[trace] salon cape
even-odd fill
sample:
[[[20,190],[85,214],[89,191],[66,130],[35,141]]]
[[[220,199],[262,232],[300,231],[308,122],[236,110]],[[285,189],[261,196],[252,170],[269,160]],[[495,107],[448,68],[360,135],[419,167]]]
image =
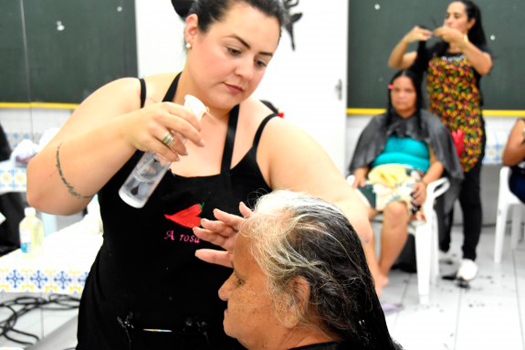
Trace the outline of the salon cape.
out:
[[[437,159],[441,162],[444,167],[444,175],[449,179],[451,186],[444,196],[445,204],[445,212],[451,209],[457,196],[459,189],[459,185],[464,176],[461,167],[452,138],[449,132],[437,116],[425,110],[421,110],[420,115],[420,123],[418,123],[417,113],[408,118],[399,117],[394,111],[391,123],[387,126],[388,113],[374,116],[360,135],[349,169],[352,174],[357,168],[369,167],[376,157],[382,152],[389,137],[393,135],[400,137],[411,137],[416,140],[423,140],[431,147]]]

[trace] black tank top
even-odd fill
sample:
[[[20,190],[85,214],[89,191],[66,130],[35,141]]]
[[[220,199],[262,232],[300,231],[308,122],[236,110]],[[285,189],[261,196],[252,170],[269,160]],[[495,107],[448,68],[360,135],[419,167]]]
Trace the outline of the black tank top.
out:
[[[168,171],[144,207],[137,209],[127,205],[119,197],[117,192],[144,152],[137,151],[132,157],[109,181],[98,193],[104,230],[104,242],[91,269],[83,292],[79,316],[78,349],[232,349],[239,346],[224,334],[222,324],[225,305],[218,297],[218,289],[233,271],[229,268],[203,262],[193,256],[198,248],[218,248],[193,236],[191,228],[199,225],[200,218],[213,219],[212,209],[217,208],[227,212],[239,214],[238,205],[241,200],[251,205],[262,195],[272,191],[264,179],[256,161],[257,147],[264,127],[274,114],[265,118],[258,128],[251,148],[237,165],[231,168],[239,105],[230,112],[220,174],[200,177],[182,177]],[[172,101],[175,95],[179,76],[177,76],[162,101]],[[142,91],[141,98],[143,107],[145,98],[145,83],[141,80]],[[144,329],[165,330],[161,332],[144,331]]]

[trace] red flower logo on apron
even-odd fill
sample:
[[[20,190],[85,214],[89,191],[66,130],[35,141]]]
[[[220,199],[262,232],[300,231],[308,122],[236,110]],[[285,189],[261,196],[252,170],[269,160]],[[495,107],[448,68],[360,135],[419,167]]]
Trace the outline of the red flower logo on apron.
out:
[[[180,211],[176,213],[169,215],[165,215],[166,218],[180,225],[185,227],[190,228],[196,227],[200,225],[200,221],[201,219],[199,215],[201,214],[203,204],[195,204],[186,209]]]

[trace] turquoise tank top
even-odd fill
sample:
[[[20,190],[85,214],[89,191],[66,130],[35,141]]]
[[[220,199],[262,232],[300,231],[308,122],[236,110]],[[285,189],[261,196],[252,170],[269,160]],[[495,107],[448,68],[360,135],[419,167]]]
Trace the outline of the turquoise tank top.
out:
[[[379,165],[397,163],[407,165],[424,172],[428,170],[430,163],[430,153],[426,142],[420,140],[416,140],[410,137],[400,137],[393,135],[388,138],[388,139],[383,150],[376,158],[371,165],[372,168]]]

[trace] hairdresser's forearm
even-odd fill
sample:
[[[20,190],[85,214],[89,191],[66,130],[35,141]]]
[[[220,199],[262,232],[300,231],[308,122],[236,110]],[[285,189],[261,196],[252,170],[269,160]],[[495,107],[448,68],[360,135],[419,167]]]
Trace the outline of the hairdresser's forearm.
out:
[[[373,231],[368,216],[368,209],[361,199],[357,194],[355,190],[352,190],[344,199],[342,198],[335,202],[348,219],[363,243],[367,243],[372,239]]]
[[[489,54],[482,51],[472,43],[468,42],[463,45],[462,50],[469,62],[472,66],[479,74],[484,75],[489,73],[493,65],[491,56]]]
[[[392,51],[389,58],[388,65],[388,66],[392,68],[399,69],[405,68],[403,65],[403,59],[407,49],[408,45],[408,43],[405,37],[403,37],[398,43]]]
[[[30,161],[27,172],[27,197],[29,204],[42,211],[62,215],[68,215],[78,212],[84,208],[92,198],[131,156],[135,150],[124,139],[120,133],[118,125],[118,117],[103,125],[85,132],[67,137],[62,137],[49,144]]]

